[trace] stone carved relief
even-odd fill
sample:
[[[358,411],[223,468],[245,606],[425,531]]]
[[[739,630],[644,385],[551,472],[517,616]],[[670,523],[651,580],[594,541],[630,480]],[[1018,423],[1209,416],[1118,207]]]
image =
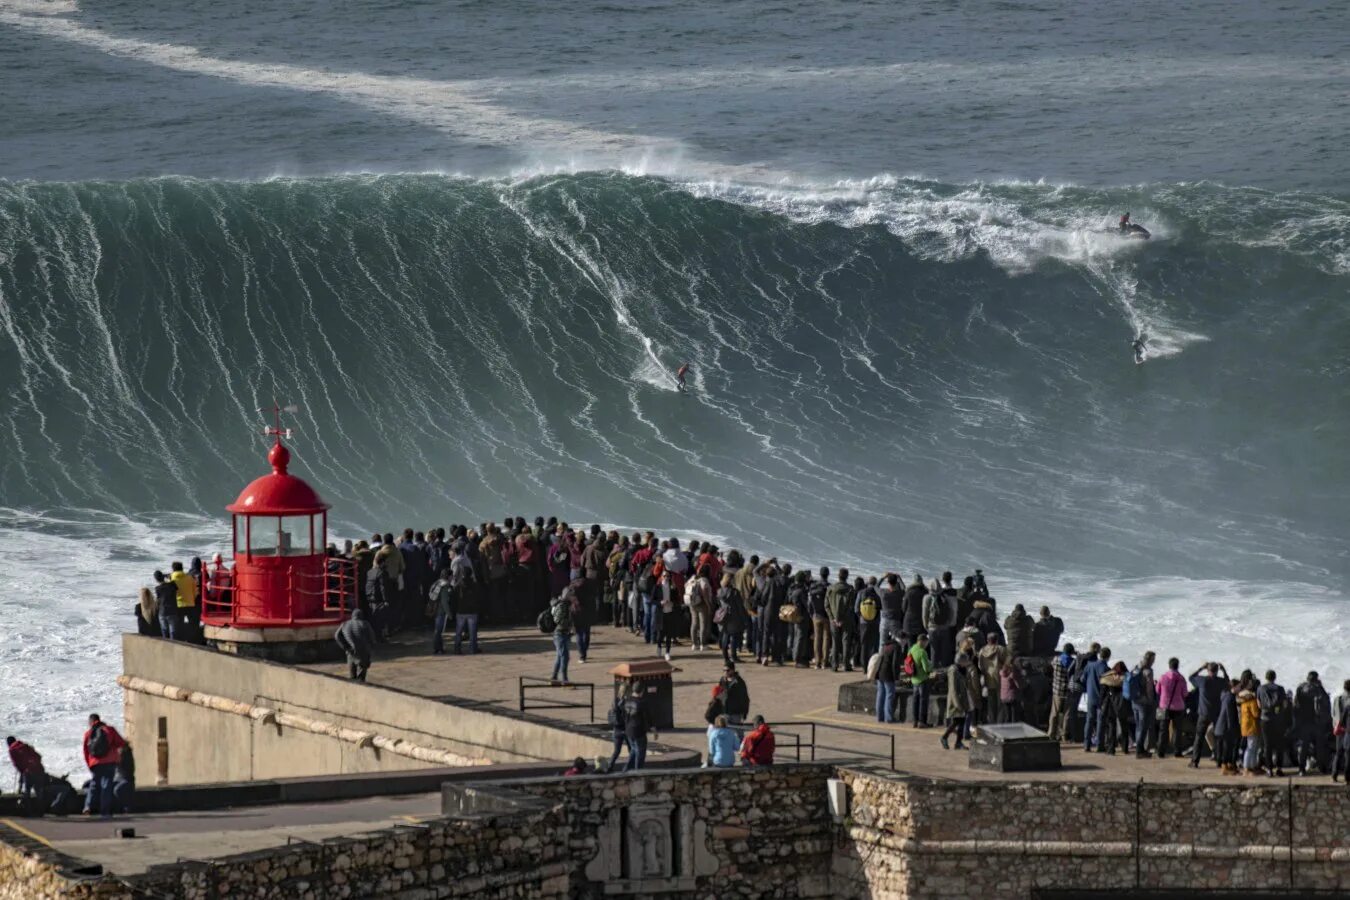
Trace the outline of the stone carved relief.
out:
[[[627,806],[609,810],[606,822],[599,830],[599,846],[596,856],[584,867],[587,881],[603,883],[605,894],[630,894],[693,889],[696,877],[710,875],[719,870],[720,862],[707,848],[708,830],[705,822],[695,820],[693,808],[668,802],[638,802]]]

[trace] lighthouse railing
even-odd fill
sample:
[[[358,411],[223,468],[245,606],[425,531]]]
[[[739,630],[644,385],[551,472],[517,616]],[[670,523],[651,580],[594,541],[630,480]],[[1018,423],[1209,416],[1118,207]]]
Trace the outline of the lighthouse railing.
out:
[[[234,569],[221,566],[207,573],[200,590],[202,617],[206,625],[292,625],[298,623],[323,623],[344,621],[358,603],[356,561],[337,557],[330,557],[325,560],[325,570],[319,573],[299,571],[289,565],[285,571],[286,597],[285,615],[260,616],[262,604],[257,593],[238,587]]]

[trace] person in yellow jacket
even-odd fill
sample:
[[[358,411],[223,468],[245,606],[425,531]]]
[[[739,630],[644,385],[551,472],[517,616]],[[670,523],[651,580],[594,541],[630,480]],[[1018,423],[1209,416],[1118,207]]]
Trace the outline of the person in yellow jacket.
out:
[[[1256,695],[1249,684],[1243,683],[1237,695],[1239,710],[1240,733],[1244,741],[1243,768],[1246,775],[1260,775],[1260,709]]]
[[[194,640],[200,626],[200,615],[198,585],[196,579],[189,573],[184,570],[182,562],[174,561],[171,566],[170,581],[177,590],[176,600],[179,613],[183,616],[190,641]]]

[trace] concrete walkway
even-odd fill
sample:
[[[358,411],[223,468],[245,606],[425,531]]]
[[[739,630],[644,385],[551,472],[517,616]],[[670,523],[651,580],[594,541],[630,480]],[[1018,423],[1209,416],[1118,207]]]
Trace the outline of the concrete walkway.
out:
[[[63,853],[103,865],[105,870],[120,875],[137,874],[154,865],[172,863],[182,859],[204,860],[280,846],[294,840],[317,842],[326,838],[354,835],[402,824],[407,825],[440,815],[440,794],[425,794],[404,797],[374,798],[342,802],[283,805],[136,816],[120,816],[112,820],[77,816],[58,818],[0,820],[5,825]],[[135,828],[137,836],[131,840],[114,836],[114,829]]]
[[[778,728],[779,761],[794,761],[794,735],[808,744],[814,722],[818,760],[857,758],[889,766],[893,735],[897,770],[917,775],[968,780],[1006,780],[1007,775],[969,770],[964,752],[941,749],[938,729],[918,730],[909,725],[884,725],[866,716],[837,712],[839,685],[863,679],[861,673],[757,666],[750,657],[738,667],[749,688],[752,715],[759,713]],[[486,631],[480,635],[480,655],[430,655],[430,634],[399,635],[392,645],[382,647],[368,674],[368,681],[432,697],[458,698],[479,705],[518,710],[518,675],[549,677],[554,655],[551,639],[530,627]],[[1256,779],[1220,775],[1210,760],[1191,770],[1183,759],[1158,760],[1084,753],[1080,746],[1065,744],[1062,753],[1064,768],[1056,773],[1018,773],[1021,780],[1229,783]],[[623,661],[656,658],[655,650],[624,630],[605,625],[594,627],[589,661],[580,664],[574,646],[569,674],[574,687],[531,690],[530,698],[550,698],[585,704],[589,695],[584,683],[595,684],[595,727],[602,729],[613,689],[609,669]],[[695,653],[684,645],[673,651],[676,730],[659,734],[661,742],[706,752],[704,710],[723,668],[720,650]],[[591,724],[587,709],[537,710],[535,715],[583,726]],[[311,666],[314,670],[343,674],[346,668],[338,663]],[[1329,781],[1323,775],[1306,779],[1310,782]]]

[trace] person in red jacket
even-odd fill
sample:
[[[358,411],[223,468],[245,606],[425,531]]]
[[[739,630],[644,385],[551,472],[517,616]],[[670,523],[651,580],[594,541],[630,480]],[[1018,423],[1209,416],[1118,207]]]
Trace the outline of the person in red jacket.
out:
[[[740,757],[746,766],[772,765],[775,749],[775,737],[762,715],[756,715],[753,720],[754,728],[743,740],[740,752]]]
[[[125,741],[113,727],[102,722],[97,713],[89,715],[89,728],[84,734],[82,745],[84,758],[91,772],[91,781],[84,805],[84,814],[91,814],[97,801],[102,818],[110,818],[113,812],[114,800],[113,789],[117,768]]]
[[[8,736],[6,740],[11,760],[20,776],[19,793],[23,795],[33,795],[40,796],[45,788],[47,779],[41,756],[35,749],[13,736]]]

